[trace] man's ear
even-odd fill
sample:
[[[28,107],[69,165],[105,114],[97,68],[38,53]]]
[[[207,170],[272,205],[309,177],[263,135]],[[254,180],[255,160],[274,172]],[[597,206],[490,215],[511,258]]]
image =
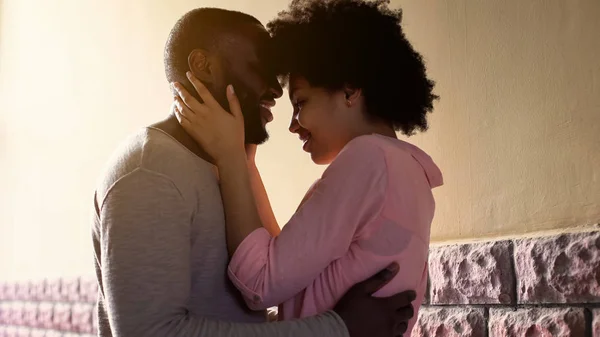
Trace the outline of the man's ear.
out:
[[[188,55],[188,64],[189,68],[193,75],[201,81],[206,84],[210,84],[214,82],[215,78],[214,79],[215,74],[212,70],[214,65],[212,64],[214,60],[211,56],[211,53],[204,49],[195,49]]]

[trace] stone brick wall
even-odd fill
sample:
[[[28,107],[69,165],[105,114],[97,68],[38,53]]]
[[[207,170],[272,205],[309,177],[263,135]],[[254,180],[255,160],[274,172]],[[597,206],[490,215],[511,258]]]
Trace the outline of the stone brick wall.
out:
[[[412,333],[413,337],[440,337],[444,336],[479,337],[523,336],[600,337],[600,231],[521,239],[438,246],[430,248],[429,269],[430,279],[426,304],[421,310],[418,323]]]
[[[95,304],[97,297],[97,283],[94,277],[83,277],[81,278],[45,280],[30,282],[0,283],[0,337],[74,337],[78,336],[91,337],[97,335],[97,321],[95,315]]]
[[[426,301],[420,312],[419,319],[412,333],[412,337],[555,337],[600,337],[600,231],[523,239],[440,246],[430,248],[429,269],[430,279]],[[0,337],[27,337],[92,336],[97,332],[94,307],[97,294],[97,285],[93,276],[73,279],[43,280],[36,282],[0,283]]]

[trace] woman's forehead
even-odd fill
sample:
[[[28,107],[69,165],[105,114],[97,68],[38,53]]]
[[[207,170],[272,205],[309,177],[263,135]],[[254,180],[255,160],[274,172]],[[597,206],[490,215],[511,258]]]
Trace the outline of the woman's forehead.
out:
[[[310,88],[310,85],[306,78],[300,75],[295,74],[291,74],[289,78],[289,91],[290,97],[294,97],[292,96],[298,91],[305,89]]]

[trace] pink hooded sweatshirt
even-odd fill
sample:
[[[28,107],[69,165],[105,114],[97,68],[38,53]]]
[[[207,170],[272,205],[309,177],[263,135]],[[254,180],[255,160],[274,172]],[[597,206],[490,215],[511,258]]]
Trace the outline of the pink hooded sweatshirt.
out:
[[[229,265],[229,277],[242,293],[251,309],[260,310],[279,305],[279,319],[287,320],[315,315],[330,310],[349,288],[375,274],[395,261],[401,266],[398,275],[374,295],[384,297],[406,290],[416,290],[417,298],[414,303],[415,315],[409,323],[408,336],[417,318],[417,313],[426,291],[428,253],[431,223],[434,216],[435,204],[432,189],[443,184],[442,174],[430,157],[416,146],[394,138],[377,135],[369,135],[356,138],[349,142],[309,192],[309,196],[285,226],[278,237],[273,237],[263,228],[255,230],[238,247]]]

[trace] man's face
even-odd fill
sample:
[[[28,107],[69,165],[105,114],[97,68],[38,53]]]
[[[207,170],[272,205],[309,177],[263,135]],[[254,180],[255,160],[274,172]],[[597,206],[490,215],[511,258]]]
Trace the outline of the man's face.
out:
[[[215,74],[214,92],[215,98],[229,111],[229,107],[225,94],[226,85],[232,84],[239,99],[244,116],[246,144],[262,144],[269,138],[265,126],[274,118],[270,110],[275,104],[275,99],[282,96],[282,89],[270,64],[268,51],[270,40],[269,34],[262,26],[249,24],[247,28],[241,29],[239,33],[226,35],[221,47],[222,65],[221,74]]]

